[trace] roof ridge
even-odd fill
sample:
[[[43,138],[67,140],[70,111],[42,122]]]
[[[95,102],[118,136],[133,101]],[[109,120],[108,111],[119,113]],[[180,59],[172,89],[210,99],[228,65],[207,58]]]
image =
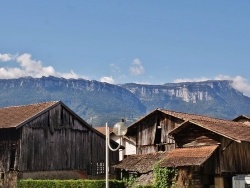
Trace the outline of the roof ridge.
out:
[[[3,107],[1,108],[0,106],[0,109],[4,109],[13,108],[22,107],[31,106],[40,105],[48,103],[53,103],[54,104],[58,102],[61,102],[59,101],[48,101],[46,102],[34,103],[22,105],[16,105]]]
[[[212,123],[216,122],[215,123],[217,122],[228,123],[232,125],[235,125],[245,127],[249,127],[249,126],[241,122],[234,121],[230,120],[225,120],[221,119],[211,118],[210,120],[206,119],[197,119],[193,118],[188,121],[193,121],[191,120],[196,121],[196,120],[201,121],[212,122]]]

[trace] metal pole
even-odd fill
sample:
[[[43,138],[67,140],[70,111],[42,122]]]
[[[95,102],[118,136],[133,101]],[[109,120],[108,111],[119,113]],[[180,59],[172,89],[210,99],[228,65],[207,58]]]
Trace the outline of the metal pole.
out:
[[[120,137],[120,142],[117,148],[115,148],[115,149],[110,146],[110,135],[109,130],[108,123],[106,123],[106,148],[105,146],[106,153],[105,151],[106,155],[105,171],[106,173],[106,188],[109,188],[109,149],[113,151],[118,151],[120,147],[121,145],[121,139]],[[119,156],[119,152],[118,152],[118,156]],[[119,136],[121,137],[120,134]]]
[[[106,168],[105,166],[106,174],[106,188],[109,188],[109,145],[108,147],[109,141],[109,132],[108,123],[106,123]]]

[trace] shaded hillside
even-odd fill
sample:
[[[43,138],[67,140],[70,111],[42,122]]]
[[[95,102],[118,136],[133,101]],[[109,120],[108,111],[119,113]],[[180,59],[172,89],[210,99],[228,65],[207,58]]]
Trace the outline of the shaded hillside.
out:
[[[19,105],[49,101],[55,101],[60,100],[63,102],[86,121],[94,126],[99,126],[104,125],[107,121],[111,126],[122,118],[126,118],[129,125],[139,117],[143,116],[148,112],[158,108],[163,108],[177,111],[200,114],[226,119],[230,119],[243,114],[250,115],[250,98],[245,96],[233,88],[229,81],[211,81],[201,82],[179,83],[172,83],[160,85],[124,84],[119,86],[95,81],[90,81],[82,79],[67,79],[52,77],[33,78],[27,77],[28,78],[10,79],[0,79],[0,107]]]
[[[112,124],[118,121],[122,118],[126,118],[132,122],[135,118],[145,113],[146,108],[131,92],[121,87],[105,83],[94,81],[89,81],[82,79],[67,79],[51,77],[34,78],[28,77],[27,78],[11,79],[0,79],[0,86],[1,90],[0,95],[0,107],[27,104],[48,101],[55,101],[60,100],[67,105],[87,122],[96,126],[104,125],[107,122]]]

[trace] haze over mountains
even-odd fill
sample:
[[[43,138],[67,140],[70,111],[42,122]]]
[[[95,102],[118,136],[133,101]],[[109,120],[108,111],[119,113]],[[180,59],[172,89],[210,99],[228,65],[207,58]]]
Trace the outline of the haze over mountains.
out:
[[[22,105],[47,101],[52,101],[61,100],[75,112],[86,121],[94,126],[99,126],[103,125],[107,122],[111,125],[123,118],[127,120],[129,124],[136,120],[136,119],[157,108],[163,108],[177,111],[200,114],[226,119],[232,119],[239,115],[245,114],[250,115],[250,98],[233,88],[230,81],[214,81],[196,82],[174,83],[169,83],[161,85],[147,85],[130,83],[119,85],[114,85],[106,83],[81,79],[68,79],[53,77],[49,77],[35,78],[29,77],[14,79],[0,79],[0,107],[18,105]]]

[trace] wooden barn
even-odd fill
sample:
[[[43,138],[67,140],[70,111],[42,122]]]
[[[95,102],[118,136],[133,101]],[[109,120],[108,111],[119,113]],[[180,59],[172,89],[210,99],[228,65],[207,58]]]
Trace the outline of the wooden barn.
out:
[[[105,136],[89,125],[63,103],[60,100],[55,102],[48,102],[28,105],[0,108],[0,169],[1,177],[0,186],[7,186],[18,178],[48,179],[89,178],[97,177],[105,174]],[[119,152],[110,152],[110,164],[116,164],[119,160]],[[111,142],[114,147],[118,145],[114,142]]]
[[[156,109],[145,116],[128,127],[128,131],[126,135],[133,138],[136,142],[136,154],[144,154],[153,152],[164,151],[169,151],[175,148],[175,142],[173,138],[169,137],[169,133],[174,129],[182,124],[182,123],[191,119],[215,119],[210,117],[193,114],[184,113],[178,112],[162,109]]]
[[[239,122],[218,119],[210,117],[192,114],[183,113],[160,109],[157,109],[128,127],[128,136],[133,136],[136,141],[137,155],[143,155],[152,156],[152,153],[158,153],[163,150],[166,154],[160,161],[161,167],[174,167],[179,169],[178,180],[181,181],[183,187],[214,187],[218,188],[225,187],[231,187],[232,183],[232,177],[236,174],[245,174],[250,173],[250,126]],[[139,173],[142,167],[136,169],[136,165],[128,169],[130,156],[128,158],[114,167],[129,172],[135,172]],[[144,168],[148,168],[149,163],[144,163]]]
[[[232,187],[232,177],[237,174],[245,175],[250,173],[250,127],[245,124],[236,122],[217,119],[213,120],[207,120],[193,119],[184,123],[169,133],[174,139],[176,143],[176,149],[168,152],[162,163],[162,167],[176,167],[183,170],[179,172],[185,172],[185,177],[181,177],[187,180],[185,183],[191,187],[203,187],[214,186],[218,188],[223,187]]]

